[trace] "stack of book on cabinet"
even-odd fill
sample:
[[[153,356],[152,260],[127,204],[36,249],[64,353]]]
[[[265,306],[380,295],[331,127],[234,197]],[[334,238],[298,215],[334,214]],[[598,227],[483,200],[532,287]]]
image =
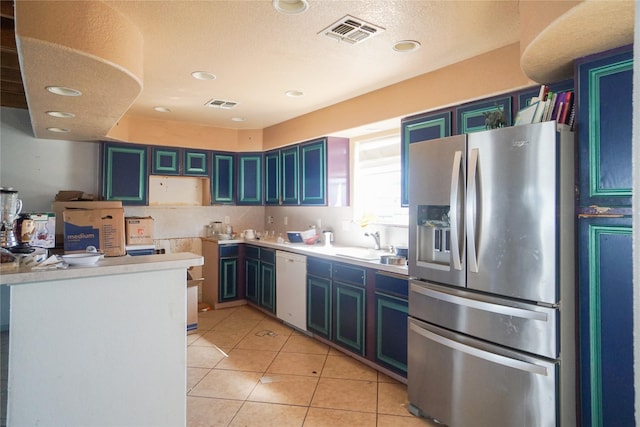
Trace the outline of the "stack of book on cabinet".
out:
[[[569,126],[573,130],[575,119],[574,91],[559,92],[555,93],[550,91],[548,86],[541,84],[539,95],[530,99],[529,105],[521,109],[516,116],[515,125],[535,123],[555,120],[559,124],[564,124]]]

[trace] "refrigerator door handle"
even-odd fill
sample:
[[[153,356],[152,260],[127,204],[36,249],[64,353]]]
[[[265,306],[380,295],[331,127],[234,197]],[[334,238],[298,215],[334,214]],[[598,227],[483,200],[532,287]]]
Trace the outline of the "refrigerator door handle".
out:
[[[495,304],[457,296],[429,289],[412,283],[410,286],[410,291],[432,298],[440,300],[445,302],[478,310],[520,318],[524,319],[547,322],[548,318],[547,314],[542,312],[520,308],[507,306],[499,304]]]
[[[459,213],[458,197],[461,189],[460,184],[460,179],[462,163],[462,151],[456,151],[454,156],[451,180],[450,203],[450,215],[451,245],[452,262],[454,270],[462,270],[460,243],[459,242],[459,223],[461,219]]]
[[[466,215],[467,237],[468,243],[467,245],[468,255],[467,259],[470,272],[478,272],[478,261],[476,241],[477,199],[477,171],[479,150],[475,148],[470,151],[469,160],[469,168],[467,184],[467,198]]]
[[[548,369],[542,366],[493,353],[470,346],[441,336],[430,331],[426,330],[411,322],[409,325],[410,330],[428,339],[450,348],[479,358],[487,361],[516,369],[534,374],[546,376],[549,375]]]

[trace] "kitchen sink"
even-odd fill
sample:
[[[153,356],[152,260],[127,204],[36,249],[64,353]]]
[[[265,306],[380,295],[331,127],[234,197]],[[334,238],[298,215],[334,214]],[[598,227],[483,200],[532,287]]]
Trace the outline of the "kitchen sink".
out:
[[[377,250],[362,248],[339,248],[336,252],[335,256],[338,256],[356,259],[370,261],[374,260],[379,261],[381,252]]]

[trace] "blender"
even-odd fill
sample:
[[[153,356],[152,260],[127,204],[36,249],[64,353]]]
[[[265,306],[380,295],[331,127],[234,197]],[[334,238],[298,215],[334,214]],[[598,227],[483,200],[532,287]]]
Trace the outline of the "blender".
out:
[[[16,218],[22,210],[22,201],[18,197],[18,191],[10,187],[0,187],[0,213],[1,217],[0,242],[1,246],[5,248],[10,248],[16,246],[18,243],[14,231],[14,222]]]

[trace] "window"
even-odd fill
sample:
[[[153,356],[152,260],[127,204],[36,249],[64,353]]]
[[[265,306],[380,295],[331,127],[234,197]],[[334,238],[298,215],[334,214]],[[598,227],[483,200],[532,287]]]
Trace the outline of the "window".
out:
[[[408,208],[401,207],[401,145],[400,134],[356,142],[354,149],[354,210],[355,220],[362,224],[370,223],[408,226]]]

